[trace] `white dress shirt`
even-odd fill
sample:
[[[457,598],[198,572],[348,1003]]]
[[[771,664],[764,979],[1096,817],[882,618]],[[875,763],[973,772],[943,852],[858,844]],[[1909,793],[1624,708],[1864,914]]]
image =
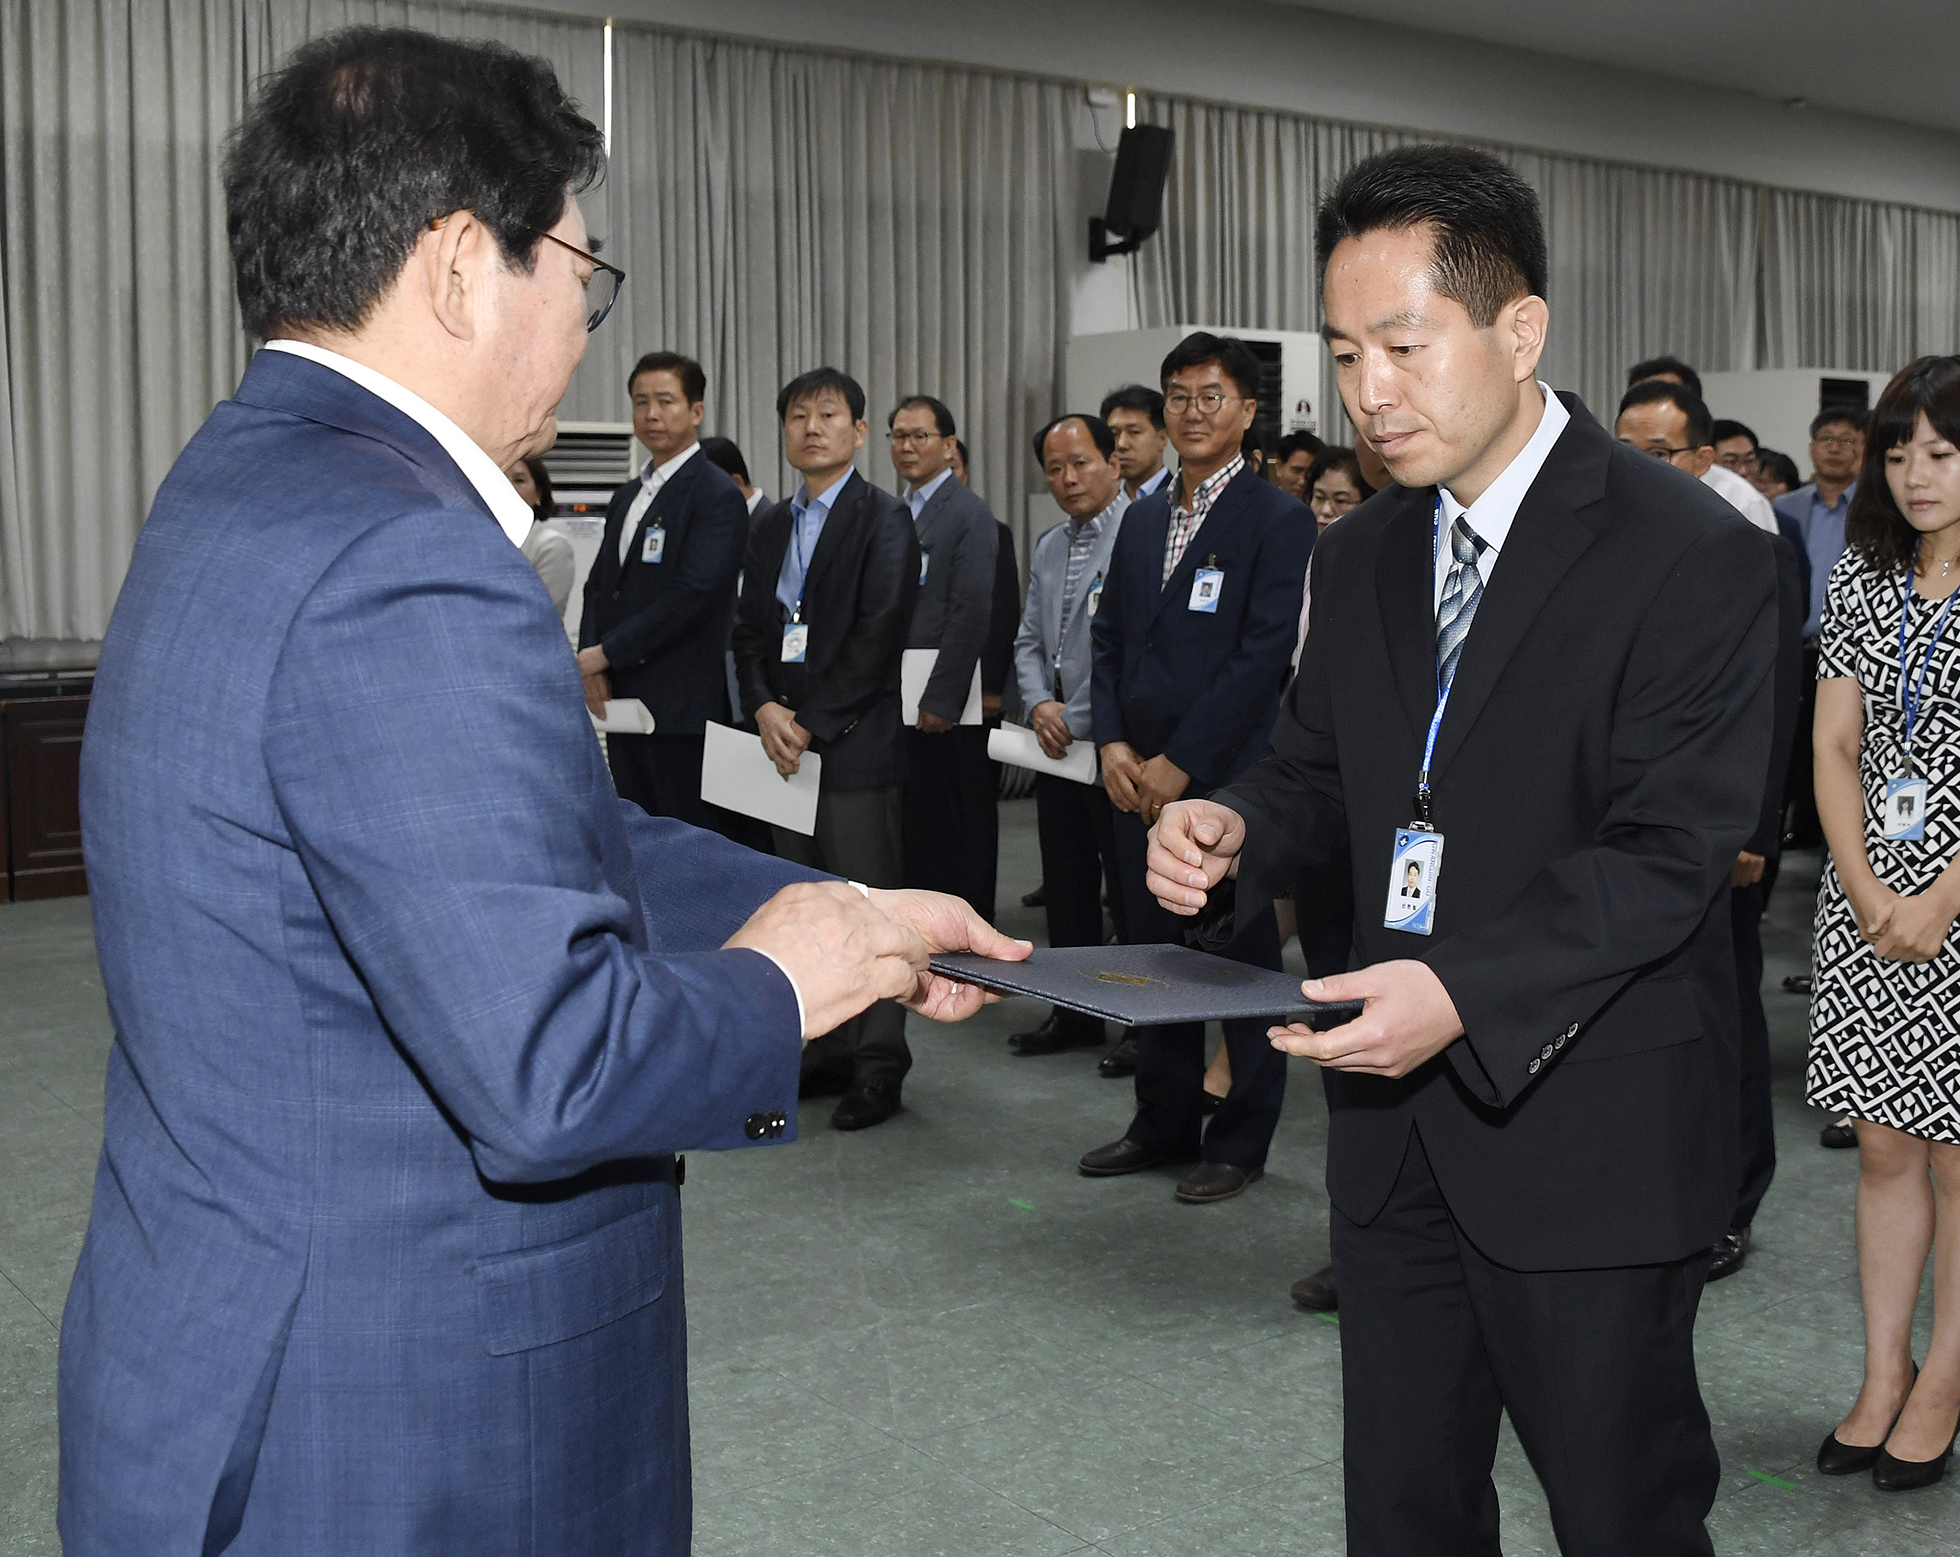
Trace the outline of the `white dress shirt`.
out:
[[[1466,509],[1445,489],[1439,489],[1443,509],[1440,544],[1435,547],[1434,604],[1439,611],[1448,573],[1455,563],[1448,536],[1458,517],[1463,516],[1470,529],[1485,543],[1476,560],[1479,571],[1487,588],[1522,499],[1539,474],[1555,443],[1570,421],[1570,414],[1552,391],[1540,381],[1544,404],[1540,421],[1529,441],[1476,501]]]
[[[618,545],[619,562],[622,568],[626,565],[632,539],[643,516],[663,486],[701,448],[697,441],[672,458],[656,466],[649,460],[640,477],[641,489],[633,498],[622,523]]]
[[[1752,524],[1772,535],[1780,534],[1772,504],[1747,479],[1718,463],[1711,466],[1699,479],[1721,495]]]
[[[521,548],[535,519],[532,510],[491,458],[446,415],[410,390],[374,370],[347,357],[309,343],[289,339],[267,340],[263,349],[290,353],[331,369],[383,400],[425,429],[450,456],[462,474],[480,494],[512,544]]]

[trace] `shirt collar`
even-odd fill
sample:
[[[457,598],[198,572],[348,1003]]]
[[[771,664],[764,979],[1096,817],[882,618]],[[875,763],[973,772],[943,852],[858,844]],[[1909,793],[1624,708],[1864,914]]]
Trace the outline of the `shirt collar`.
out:
[[[640,476],[644,485],[654,485],[657,477],[658,484],[663,485],[701,448],[698,440],[670,459],[656,466],[650,457]]]
[[[1092,517],[1078,522],[1072,521],[1072,538],[1077,540],[1099,536],[1102,526],[1108,521],[1124,512],[1132,501],[1119,481],[1115,497],[1105,508]]]
[[[1523,499],[1538,475],[1557,440],[1570,421],[1570,414],[1550,388],[1541,382],[1537,385],[1545,402],[1539,423],[1530,439],[1480,497],[1466,509],[1445,489],[1439,489],[1445,528],[1454,524],[1459,516],[1467,516],[1468,525],[1493,553],[1501,550]]]
[[[954,476],[950,465],[934,478],[922,486],[913,488],[908,495],[913,505],[915,517],[948,480]]]
[[[1138,499],[1151,495],[1161,488],[1170,476],[1170,468],[1161,464],[1155,474],[1139,485],[1137,492]]]
[[[800,484],[792,501],[792,515],[799,520],[813,510],[820,510],[826,518],[842,487],[855,472],[853,468],[847,468],[843,475],[820,493],[812,497],[809,493],[806,483]]]
[[[1180,506],[1174,497],[1172,506],[1178,511],[1190,514],[1206,511],[1226,485],[1247,467],[1242,455],[1235,455],[1232,461],[1199,484],[1189,496],[1188,506]]]
[[[428,432],[444,450],[483,499],[511,543],[520,547],[534,524],[535,514],[491,458],[444,413],[404,386],[369,367],[343,355],[306,342],[288,339],[266,341],[263,349],[286,352],[314,362],[336,372],[401,412]]]

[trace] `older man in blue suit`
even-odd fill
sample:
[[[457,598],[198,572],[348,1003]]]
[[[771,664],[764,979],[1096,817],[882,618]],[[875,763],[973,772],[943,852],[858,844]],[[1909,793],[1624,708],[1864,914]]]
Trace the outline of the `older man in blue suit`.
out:
[[[84,827],[102,966],[114,1025],[101,1170],[61,1346],[62,1534],[69,1557],[145,1554],[601,1554],[686,1552],[690,1522],[676,1150],[782,1141],[792,1134],[800,1043],[883,996],[950,1018],[976,1002],[921,972],[932,945],[1017,953],[954,899],[863,892],[620,804],[599,758],[562,628],[518,545],[530,516],[499,470],[550,441],[555,405],[611,295],[574,198],[598,170],[601,143],[541,61],[419,33],[356,31],[308,44],[258,98],[226,169],[230,228],[246,326],[269,342],[159,491],[107,638],[84,755]]]

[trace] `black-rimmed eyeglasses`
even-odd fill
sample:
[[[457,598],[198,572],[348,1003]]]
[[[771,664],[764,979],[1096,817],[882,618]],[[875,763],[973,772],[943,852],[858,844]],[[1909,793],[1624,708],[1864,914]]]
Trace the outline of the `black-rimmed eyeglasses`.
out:
[[[589,252],[572,245],[550,233],[530,228],[539,236],[555,243],[591,264],[595,268],[585,284],[589,292],[592,282],[602,272],[610,278],[610,284],[604,302],[589,312],[586,321],[587,333],[595,331],[608,315],[615,303],[626,278],[624,271]]]

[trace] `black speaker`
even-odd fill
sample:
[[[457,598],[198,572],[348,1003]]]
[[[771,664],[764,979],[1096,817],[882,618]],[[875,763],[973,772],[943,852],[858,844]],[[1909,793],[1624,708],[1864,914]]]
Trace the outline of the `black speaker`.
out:
[[[1133,252],[1158,229],[1174,144],[1174,132],[1166,126],[1143,125],[1126,128],[1121,134],[1104,217],[1090,219],[1090,259],[1100,263],[1109,256]],[[1107,242],[1111,234],[1124,241],[1115,245]]]

